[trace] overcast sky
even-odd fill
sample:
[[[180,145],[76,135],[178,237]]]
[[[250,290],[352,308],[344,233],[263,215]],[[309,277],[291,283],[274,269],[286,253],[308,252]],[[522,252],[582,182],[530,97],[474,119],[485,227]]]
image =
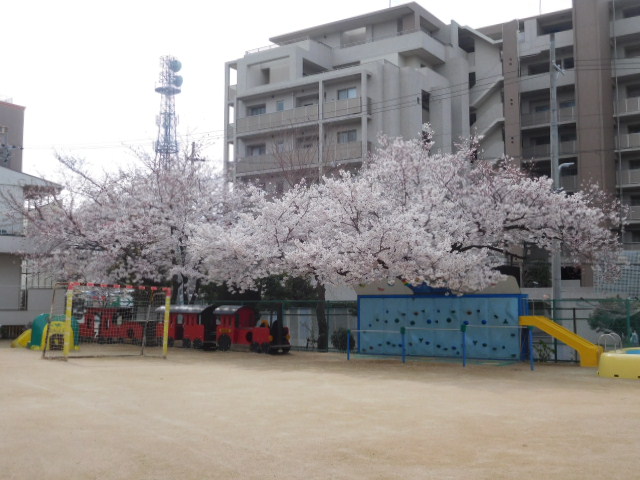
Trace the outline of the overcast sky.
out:
[[[85,0],[18,0],[2,4],[0,97],[26,107],[23,162],[24,172],[54,179],[54,151],[85,157],[98,168],[126,162],[132,158],[128,146],[150,148],[157,135],[155,120],[160,108],[160,95],[154,91],[160,70],[161,55],[173,55],[182,62],[184,82],[181,94],[176,97],[176,110],[179,116],[178,134],[211,145],[206,154],[211,161],[221,165],[224,85],[224,62],[242,57],[245,51],[268,45],[271,37],[389,7],[389,0],[339,0],[305,1],[295,0],[209,2],[200,0],[165,1],[115,0],[100,2]],[[423,0],[417,2],[447,24],[451,21],[477,28],[488,25],[571,7],[571,0]],[[393,7],[405,2],[392,0]]]

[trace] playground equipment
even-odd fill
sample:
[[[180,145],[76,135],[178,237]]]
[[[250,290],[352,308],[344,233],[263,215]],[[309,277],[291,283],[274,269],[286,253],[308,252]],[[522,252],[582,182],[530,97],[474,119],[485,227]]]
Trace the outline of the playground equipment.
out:
[[[603,353],[600,358],[598,373],[599,376],[614,378],[619,378],[640,379],[640,347],[632,347],[630,348],[625,348]]]
[[[598,373],[599,376],[614,378],[619,378],[640,379],[640,347],[622,348],[622,340],[620,336],[612,331],[601,335],[598,340],[598,344],[603,345],[605,351],[600,357]],[[610,342],[614,350],[607,351]]]
[[[41,351],[45,348],[47,337],[49,340],[49,344],[46,349],[60,350],[64,343],[64,338],[65,320],[64,315],[56,316],[49,323],[49,314],[41,314],[34,319],[32,324],[32,328],[25,331],[10,344],[14,348],[19,347],[28,348]],[[78,324],[74,321],[72,325],[71,348],[76,349],[76,340],[78,333]]]
[[[580,365],[584,367],[597,367],[600,356],[603,350],[601,346],[592,343],[548,318],[543,316],[520,316],[520,325],[536,327],[573,348],[580,354]]]

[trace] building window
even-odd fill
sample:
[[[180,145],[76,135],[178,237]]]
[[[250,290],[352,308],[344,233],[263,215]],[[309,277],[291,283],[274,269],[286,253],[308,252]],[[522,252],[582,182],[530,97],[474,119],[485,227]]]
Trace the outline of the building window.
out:
[[[636,7],[631,7],[623,10],[623,17],[626,18],[640,16],[640,6],[634,6]]]
[[[256,145],[248,145],[247,148],[247,156],[252,157],[256,156],[265,155],[266,153],[266,145],[264,144],[260,144]]]
[[[285,142],[282,140],[280,140],[275,142],[275,149],[276,153],[283,153],[285,150]]]
[[[473,88],[476,84],[476,72],[471,72],[468,74],[469,82],[469,88]]]
[[[261,105],[257,105],[248,107],[247,114],[249,116],[254,116],[261,115],[266,113],[266,105],[262,104]]]
[[[546,112],[550,110],[549,104],[544,104],[540,105],[536,105],[534,108],[534,112],[537,113]]]
[[[637,85],[628,85],[626,88],[627,94],[627,98],[635,98],[640,97],[640,84],[635,84]]]
[[[640,45],[630,45],[632,46],[627,46],[625,49],[625,58],[635,58],[640,57]]]
[[[541,63],[530,65],[529,64],[528,71],[528,75],[537,75],[547,73],[549,72],[549,63],[547,62],[543,62],[545,63]]]
[[[631,124],[633,125],[628,125],[628,132],[629,134],[633,134],[640,133],[640,124]]]
[[[284,100],[280,100],[276,102],[276,111],[280,112],[283,111],[284,111]]]
[[[631,239],[632,243],[640,243],[640,231],[632,231],[631,234]]]
[[[640,206],[640,195],[631,195],[629,199],[629,205],[635,207]]]
[[[337,93],[338,100],[354,99],[357,98],[357,91],[355,87],[349,87],[351,88],[339,89]]]
[[[571,99],[573,100],[569,100],[561,101],[559,104],[559,108],[563,109],[566,108],[571,108],[575,107],[575,100]]]
[[[354,129],[350,130],[344,131],[337,133],[337,140],[338,144],[342,144],[356,142],[357,140],[357,131]]]
[[[562,60],[562,67],[566,70],[575,68],[574,67],[574,59],[573,57],[569,57]]]
[[[640,159],[636,159],[634,160],[630,160],[629,163],[629,169],[632,170],[640,170]]]

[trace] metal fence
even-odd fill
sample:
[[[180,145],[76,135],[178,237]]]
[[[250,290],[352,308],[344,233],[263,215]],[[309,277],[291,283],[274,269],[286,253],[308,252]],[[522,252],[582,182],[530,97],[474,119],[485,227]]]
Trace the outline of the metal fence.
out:
[[[612,332],[618,334],[622,340],[623,346],[638,346],[638,332],[640,328],[640,300],[631,298],[587,299],[581,297],[575,299],[547,300],[528,300],[529,314],[534,315],[541,315],[551,318],[557,323],[595,344],[602,343],[601,335]],[[534,349],[538,359],[549,361],[577,361],[577,354],[574,350],[541,331],[534,329]]]
[[[239,301],[214,301],[215,305],[245,305],[256,309],[260,314],[260,320],[267,320],[272,321],[278,318],[283,318],[283,325],[289,328],[291,346],[293,350],[326,351],[340,350],[340,339],[346,339],[347,330],[357,328],[357,302],[307,301],[293,301],[289,300],[279,301]]]

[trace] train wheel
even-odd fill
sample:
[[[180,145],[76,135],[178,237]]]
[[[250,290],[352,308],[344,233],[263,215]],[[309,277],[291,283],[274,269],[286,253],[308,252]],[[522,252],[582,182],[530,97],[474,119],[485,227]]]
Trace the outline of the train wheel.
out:
[[[227,335],[221,335],[218,341],[218,348],[223,351],[229,350],[231,345],[231,338]]]
[[[282,348],[282,353],[285,354],[289,353],[289,352],[291,348],[292,347],[289,346]]]
[[[201,349],[202,347],[202,340],[200,339],[194,339],[193,344],[193,348],[196,349]]]
[[[173,347],[174,343],[174,339],[173,337],[169,337],[168,341],[168,345],[169,347]]]
[[[258,353],[261,353],[260,346],[257,342],[253,342],[250,346],[250,351]]]
[[[264,354],[270,353],[271,348],[269,343],[265,343],[267,342],[261,344],[261,349],[262,353],[266,353]]]
[[[183,348],[191,348],[191,340],[187,338],[185,338],[182,340],[182,344]]]

